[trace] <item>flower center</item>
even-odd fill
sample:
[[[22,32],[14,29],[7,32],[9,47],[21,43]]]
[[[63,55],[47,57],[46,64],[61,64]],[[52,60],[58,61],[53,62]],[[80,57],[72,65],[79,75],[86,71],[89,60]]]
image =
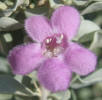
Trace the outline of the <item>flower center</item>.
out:
[[[54,56],[55,57],[59,55],[61,53],[66,49],[68,44],[67,41],[66,37],[62,34],[55,34],[52,36],[48,37],[44,40],[42,44],[42,48],[44,48],[43,54],[48,57],[53,57]]]

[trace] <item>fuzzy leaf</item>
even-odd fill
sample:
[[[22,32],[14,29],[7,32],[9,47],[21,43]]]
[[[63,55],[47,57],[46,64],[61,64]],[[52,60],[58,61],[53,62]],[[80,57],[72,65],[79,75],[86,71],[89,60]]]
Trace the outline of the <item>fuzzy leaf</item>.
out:
[[[86,78],[82,78],[81,81],[82,82],[76,82],[72,84],[71,85],[72,88],[76,89],[81,88],[87,86],[88,86],[97,82],[102,82],[102,69],[100,69],[98,70],[87,77]]]
[[[100,30],[100,27],[91,21],[87,20],[82,20],[81,23],[79,31],[76,37],[74,38],[77,40],[81,38],[83,36],[89,34],[98,30]]]
[[[29,0],[16,0],[15,9],[19,6],[22,5],[28,6],[29,4]]]
[[[102,11],[102,2],[97,2],[95,3],[94,3],[89,6],[84,10],[82,11],[81,15],[83,15],[95,12],[100,11]]]
[[[16,11],[17,8],[22,5],[24,6],[28,6],[29,4],[29,0],[16,0],[12,8],[10,8],[6,10],[0,11],[0,15],[1,17],[6,16],[7,17],[11,15],[14,11]]]
[[[71,96],[71,92],[68,90],[66,91],[64,91],[56,93],[52,93],[50,96],[55,98],[59,100],[70,100]]]
[[[91,2],[95,1],[98,2],[100,1],[101,3],[102,0],[88,0]]]
[[[27,19],[28,18],[31,16],[37,15],[33,13],[31,13],[31,12],[26,10],[25,12],[24,10],[24,13]]]
[[[90,49],[97,48],[102,48],[102,32],[96,32],[94,36],[94,37],[93,41],[90,47]]]
[[[55,9],[63,5],[64,4],[62,4],[55,2],[58,0],[49,0],[50,6],[50,7]]]
[[[26,94],[33,95],[28,91],[27,91],[25,87],[17,81],[10,76],[4,75],[0,75],[0,93],[1,93],[5,94],[3,93],[10,94],[15,94],[24,95],[28,95]]]
[[[0,1],[0,10],[4,10],[7,9],[7,5],[4,3]]]
[[[73,0],[73,3],[78,6],[85,6],[85,4],[89,1],[85,0]],[[68,1],[69,1],[70,0],[68,0]]]
[[[12,100],[12,96],[14,95],[8,94],[0,94],[0,100]]]
[[[7,73],[8,72],[10,68],[8,67],[9,65],[7,61],[7,59],[0,57],[0,72],[6,72]]]
[[[16,20],[12,18],[8,17],[1,17],[0,20],[0,31],[11,31],[19,29],[23,27],[23,25],[21,24]]]
[[[3,11],[0,11],[0,17],[6,16],[10,16],[13,12],[14,11],[13,8],[12,9],[8,9]]]

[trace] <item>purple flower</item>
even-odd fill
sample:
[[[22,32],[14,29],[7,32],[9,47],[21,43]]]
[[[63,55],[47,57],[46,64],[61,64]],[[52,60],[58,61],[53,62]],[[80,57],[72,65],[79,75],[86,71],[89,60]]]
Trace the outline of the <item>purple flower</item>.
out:
[[[76,34],[78,30],[80,23],[80,16],[78,12],[75,8],[68,6],[63,6],[54,11],[50,21],[45,16],[33,16],[29,18],[25,21],[25,29],[30,37],[34,40],[36,40],[36,43],[31,43],[15,47],[9,54],[8,59],[11,65],[11,67],[14,73],[24,75],[29,73],[33,71],[33,70],[37,70],[38,72],[38,78],[41,84],[48,89],[53,92],[66,90],[69,86],[72,74],[72,72],[74,72],[80,75],[86,75],[95,70],[96,62],[96,57],[92,52],[78,44],[74,43],[70,41]]]

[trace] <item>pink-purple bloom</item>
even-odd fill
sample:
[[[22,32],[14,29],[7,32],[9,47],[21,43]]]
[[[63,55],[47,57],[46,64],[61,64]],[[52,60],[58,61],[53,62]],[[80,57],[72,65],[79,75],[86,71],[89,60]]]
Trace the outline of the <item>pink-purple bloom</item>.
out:
[[[72,73],[73,72],[83,76],[86,75],[95,70],[96,64],[96,56],[92,52],[87,49],[76,43],[71,42],[71,39],[77,34],[80,24],[80,17],[79,13],[75,8],[68,6],[62,6],[55,10],[50,20],[49,20],[45,17],[40,15],[38,16],[33,16],[25,20],[25,29],[30,37],[37,42],[31,43],[18,46],[11,50],[9,54],[8,59],[11,65],[12,71],[13,69],[14,74],[19,74],[24,75],[36,70],[38,71],[38,78],[41,84],[49,90],[53,92],[61,91],[65,90],[69,87],[71,79]]]

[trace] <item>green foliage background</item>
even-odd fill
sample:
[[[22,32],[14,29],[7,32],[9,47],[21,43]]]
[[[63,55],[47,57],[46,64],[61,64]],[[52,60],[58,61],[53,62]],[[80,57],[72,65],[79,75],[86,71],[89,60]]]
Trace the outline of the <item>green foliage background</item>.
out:
[[[102,28],[102,0],[0,0],[0,100],[39,100],[40,96],[38,89],[40,86],[37,80],[36,73],[37,72],[32,72],[32,73],[26,76],[14,75],[11,71],[10,67],[7,60],[7,56],[10,49],[11,49],[15,46],[29,41],[29,39],[25,33],[24,26],[24,20],[30,16],[38,14],[44,15],[48,17],[50,17],[53,11],[54,10],[58,7],[62,5],[69,5],[73,6],[79,10],[81,18],[81,25],[78,34],[73,40],[74,41],[79,43],[93,51],[98,57],[98,62],[96,71],[89,75],[85,77],[81,77],[77,75],[74,75],[73,78],[72,83],[69,89],[64,94],[63,92],[59,93],[50,93],[48,100],[102,100]],[[36,87],[37,84],[38,87]],[[35,85],[34,84],[35,81]]]

